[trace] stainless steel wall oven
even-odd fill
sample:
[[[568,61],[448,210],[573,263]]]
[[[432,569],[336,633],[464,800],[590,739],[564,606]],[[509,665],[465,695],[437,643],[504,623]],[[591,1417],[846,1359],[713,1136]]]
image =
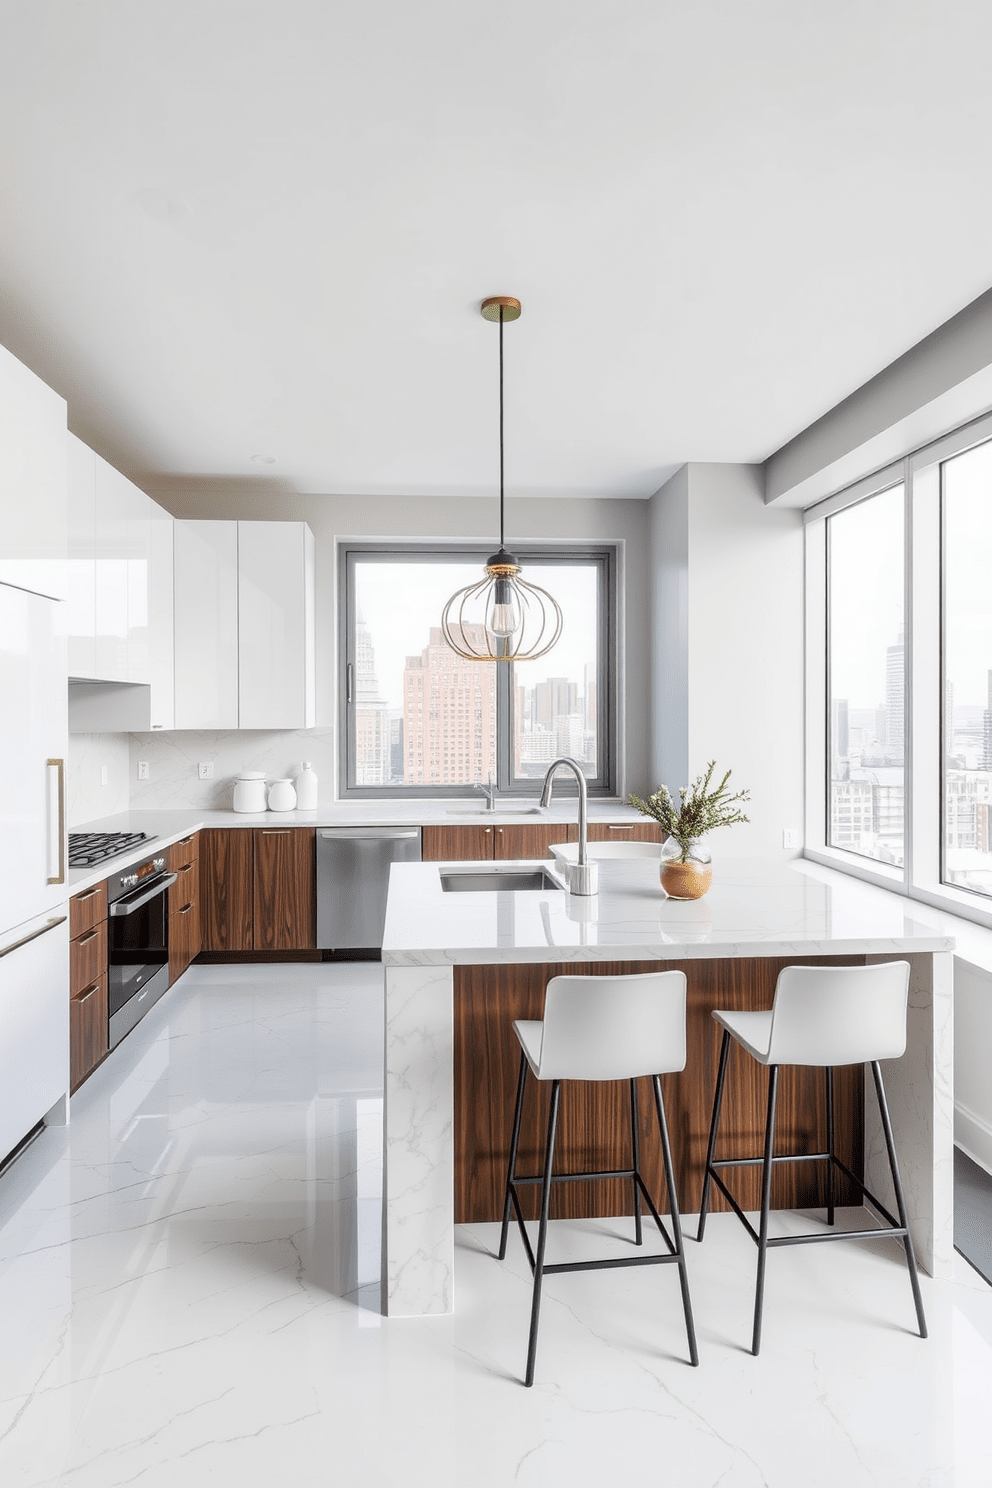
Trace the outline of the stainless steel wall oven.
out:
[[[158,855],[112,876],[108,881],[108,967],[109,1047],[114,1047],[136,1024],[168,988],[168,889],[177,879],[177,874],[165,872],[166,858]]]

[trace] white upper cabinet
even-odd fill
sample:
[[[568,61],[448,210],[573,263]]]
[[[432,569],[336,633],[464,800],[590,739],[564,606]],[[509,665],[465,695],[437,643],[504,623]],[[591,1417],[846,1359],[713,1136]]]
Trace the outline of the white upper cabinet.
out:
[[[73,435],[68,435],[69,572],[67,616],[69,676],[78,680],[142,684],[151,692],[122,701],[131,729],[173,727],[173,517]],[[74,716],[74,728],[80,728],[78,711]],[[108,715],[108,730],[115,723]]]
[[[58,600],[66,599],[67,485],[66,403],[6,350],[0,346],[0,582]]]
[[[239,726],[238,693],[238,523],[226,521],[176,521],[175,526],[175,729],[235,729]]]
[[[174,617],[174,519],[165,509],[149,500],[148,641],[149,680],[151,685],[150,704],[150,725],[152,729],[173,729],[175,716]]]
[[[66,621],[68,640],[68,676],[88,679],[96,677],[96,564],[95,453],[71,433],[68,437],[68,567]]]
[[[314,614],[314,538],[308,526],[300,522],[189,521],[175,523],[176,729],[290,729],[312,727],[315,720]]]
[[[239,727],[254,729],[290,729],[312,727],[315,720],[314,617],[314,543],[311,529],[302,522],[238,522],[239,620]]]

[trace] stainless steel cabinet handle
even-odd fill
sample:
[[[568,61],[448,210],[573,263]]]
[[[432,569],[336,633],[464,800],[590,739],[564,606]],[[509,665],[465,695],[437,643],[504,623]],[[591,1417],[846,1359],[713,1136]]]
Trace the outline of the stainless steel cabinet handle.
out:
[[[65,915],[50,920],[43,926],[31,932],[12,944],[0,950],[0,959],[21,948],[50,930],[65,922]]]
[[[99,990],[99,982],[92,984],[92,985],[75,999],[77,1003],[81,1004],[86,1001]]]
[[[178,881],[178,875],[173,873],[160,879],[145,893],[134,899],[120,900],[110,906],[110,917],[120,917],[130,915]]]
[[[81,892],[73,897],[78,902],[85,900],[99,893],[102,885],[98,885],[88,890]]]
[[[353,663],[349,662],[346,667],[346,700],[349,705],[353,700],[353,691],[354,669]]]
[[[66,804],[65,781],[65,758],[49,758],[46,766],[56,768],[58,775],[58,813],[59,863],[58,876],[47,878],[48,885],[62,884],[66,883]]]
[[[283,828],[281,829],[261,829],[262,835],[285,835],[294,829],[288,828]]]
[[[187,914],[193,907],[192,903],[189,903],[181,908],[179,912],[182,916],[183,915]]]
[[[608,830],[613,831],[634,831],[636,824],[618,825],[609,824]]]
[[[91,930],[77,938],[77,945],[82,945],[88,942],[97,936],[99,932],[96,928]]]

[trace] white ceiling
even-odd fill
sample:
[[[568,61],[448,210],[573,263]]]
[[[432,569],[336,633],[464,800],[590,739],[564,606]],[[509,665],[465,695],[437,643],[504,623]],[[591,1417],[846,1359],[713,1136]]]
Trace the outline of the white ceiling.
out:
[[[69,398],[71,426],[131,473],[274,479],[306,492],[491,494],[496,476],[496,330],[476,313],[482,296],[507,292],[523,299],[523,319],[506,330],[508,492],[647,497],[684,460],[759,461],[992,283],[992,90],[988,85],[992,5],[911,0],[677,0],[89,0],[0,0],[1,340]]]

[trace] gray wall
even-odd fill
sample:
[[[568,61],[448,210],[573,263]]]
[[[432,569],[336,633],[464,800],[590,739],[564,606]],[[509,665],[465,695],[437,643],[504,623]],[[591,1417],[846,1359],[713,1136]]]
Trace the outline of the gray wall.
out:
[[[352,537],[426,539],[494,539],[498,521],[496,500],[472,498],[367,498],[309,495],[283,491],[273,484],[145,479],[142,488],[179,518],[307,521],[314,533],[316,554],[317,724],[326,728],[335,722],[335,663],[336,603],[335,538]],[[648,542],[649,502],[629,500],[510,499],[507,503],[507,537],[523,540],[559,540],[624,541],[626,576],[626,657],[622,680],[625,702],[626,789],[641,792],[648,787],[650,595]]]

